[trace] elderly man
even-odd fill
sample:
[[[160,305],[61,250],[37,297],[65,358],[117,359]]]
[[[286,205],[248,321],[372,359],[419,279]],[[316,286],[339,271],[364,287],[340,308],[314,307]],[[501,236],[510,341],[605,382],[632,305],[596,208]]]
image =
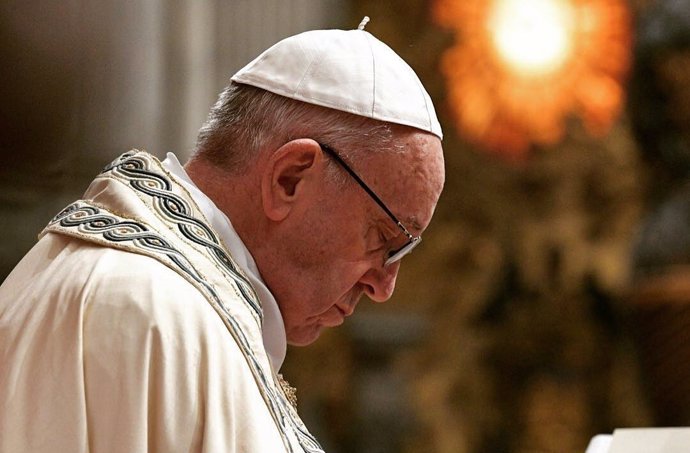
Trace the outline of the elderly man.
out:
[[[117,158],[94,180],[83,198],[67,207],[48,224],[39,241],[0,287],[0,452],[317,452],[321,449],[298,418],[291,389],[278,373],[288,344],[305,345],[314,341],[324,327],[339,326],[354,310],[362,295],[381,303],[392,295],[401,258],[416,246],[433,213],[444,182],[441,132],[429,97],[413,71],[393,51],[364,30],[307,32],[281,41],[237,73],[212,110],[199,136],[195,153],[184,169],[171,153],[163,163],[145,152],[131,151]]]

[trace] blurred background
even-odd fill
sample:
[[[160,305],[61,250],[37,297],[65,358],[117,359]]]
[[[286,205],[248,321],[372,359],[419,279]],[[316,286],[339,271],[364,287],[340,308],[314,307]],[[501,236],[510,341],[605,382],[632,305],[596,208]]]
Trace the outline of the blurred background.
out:
[[[387,305],[360,304],[358,314],[308,348],[290,348],[283,372],[298,390],[299,411],[328,452],[581,453],[593,435],[621,427],[690,425],[690,0],[4,0],[0,5],[0,225],[5,235],[0,244],[0,276],[4,279],[53,215],[78,196],[104,165],[129,148],[145,149],[161,157],[170,150],[185,160],[209,108],[231,75],[265,48],[284,37],[313,28],[355,28],[365,14],[372,18],[366,29],[391,46],[416,70],[434,100],[444,131],[448,183],[424,242],[403,265],[396,294]]]

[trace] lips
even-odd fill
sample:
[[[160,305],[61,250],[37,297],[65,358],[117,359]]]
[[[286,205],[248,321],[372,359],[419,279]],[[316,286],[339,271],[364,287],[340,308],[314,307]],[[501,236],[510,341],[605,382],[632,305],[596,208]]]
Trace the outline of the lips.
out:
[[[320,318],[318,322],[321,326],[328,327],[335,327],[343,324],[346,316],[345,312],[339,307],[333,306],[329,311]]]
[[[344,323],[346,317],[352,314],[353,310],[347,305],[342,306],[340,305],[333,305],[329,312],[329,316],[324,320],[323,324],[328,327],[333,327],[338,326]]]
[[[344,318],[350,315],[351,313],[350,311],[349,313],[339,306],[337,305],[335,305],[335,307],[342,316]]]
[[[359,301],[362,296],[362,292],[353,292],[350,298],[342,303],[334,305],[341,314],[345,317],[352,315]]]

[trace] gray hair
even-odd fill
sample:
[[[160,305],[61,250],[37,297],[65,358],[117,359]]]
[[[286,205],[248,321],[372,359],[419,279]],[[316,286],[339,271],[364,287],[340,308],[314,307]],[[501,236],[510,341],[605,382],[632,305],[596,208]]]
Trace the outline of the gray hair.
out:
[[[200,130],[193,158],[202,158],[233,174],[241,174],[265,149],[274,150],[293,139],[302,138],[311,138],[334,149],[351,162],[364,159],[366,154],[377,152],[393,152],[400,148],[394,142],[394,134],[390,124],[361,116],[309,104],[281,96],[256,87],[233,82],[222,91],[217,102],[212,108],[206,121]]]

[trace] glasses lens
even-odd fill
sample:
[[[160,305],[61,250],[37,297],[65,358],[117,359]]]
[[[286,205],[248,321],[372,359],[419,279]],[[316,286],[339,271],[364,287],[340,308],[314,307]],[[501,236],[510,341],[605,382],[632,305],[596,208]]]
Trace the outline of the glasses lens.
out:
[[[421,241],[421,237],[414,237],[404,246],[396,251],[392,252],[392,255],[386,259],[384,265],[389,265],[398,261],[411,252]]]

